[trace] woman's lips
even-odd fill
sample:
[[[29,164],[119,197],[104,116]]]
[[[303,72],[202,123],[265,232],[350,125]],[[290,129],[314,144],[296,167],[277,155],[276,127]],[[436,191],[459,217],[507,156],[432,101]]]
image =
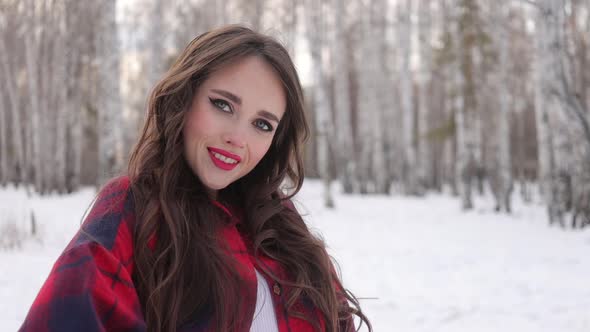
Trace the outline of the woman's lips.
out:
[[[207,147],[211,159],[216,166],[221,169],[229,171],[235,168],[241,160],[240,157],[227,151],[220,149],[209,147]]]

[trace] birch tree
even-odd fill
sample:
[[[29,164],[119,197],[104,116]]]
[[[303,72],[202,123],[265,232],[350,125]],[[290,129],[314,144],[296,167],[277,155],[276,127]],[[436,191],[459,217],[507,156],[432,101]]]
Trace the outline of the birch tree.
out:
[[[116,17],[116,0],[108,0],[97,4],[97,13],[99,17],[96,41],[97,59],[97,85],[98,95],[97,99],[98,119],[98,135],[99,139],[98,146],[99,166],[97,183],[102,184],[119,170],[121,162],[119,152],[121,142],[120,138],[122,133],[121,128],[120,70],[119,66],[120,48],[118,37]]]
[[[432,172],[429,168],[432,153],[427,138],[427,134],[430,130],[429,121],[431,86],[430,86],[432,66],[431,43],[431,23],[432,19],[431,12],[431,0],[423,0],[418,3],[418,16],[420,65],[420,70],[418,78],[419,89],[418,108],[418,122],[417,126],[418,130],[417,147],[417,176],[421,185],[428,187],[433,187],[433,181],[431,177]]]
[[[8,150],[7,119],[6,112],[3,101],[4,90],[1,86],[2,83],[0,81],[0,186],[5,187],[10,178],[9,174],[8,165]]]
[[[412,81],[410,69],[411,39],[412,30],[411,11],[411,1],[403,0],[398,3],[398,45],[401,49],[401,54],[399,72],[399,95],[401,99],[401,106],[403,114],[403,129],[404,133],[403,137],[404,147],[404,169],[403,173],[404,192],[409,195],[415,195],[419,194],[416,167],[417,152],[415,142],[415,119],[412,88]]]
[[[558,32],[560,21],[561,1],[545,1],[538,3],[540,7],[535,22],[535,44],[536,48],[535,57],[535,106],[538,138],[539,170],[539,177],[541,190],[548,208],[549,222],[562,221],[564,211],[560,206],[557,195],[555,162],[556,158],[553,150],[554,134],[550,125],[551,113],[559,112],[557,100],[552,92],[554,83],[552,79],[557,79],[555,71],[551,66],[555,64],[555,59],[551,59],[551,42],[559,42],[560,37]]]
[[[573,203],[575,214],[577,209],[585,211],[590,193],[590,171],[587,166],[590,162],[590,124],[587,111],[572,89],[571,79],[566,68],[568,64],[565,56],[564,11],[564,0],[543,0],[535,3],[537,7],[535,18],[535,71],[536,77],[535,108],[540,129],[539,139],[540,173],[541,184],[551,223],[558,222],[563,226],[565,213]],[[576,125],[572,128],[565,127],[568,121]],[[572,183],[578,188],[572,193]]]
[[[346,45],[348,29],[346,3],[342,1],[336,0],[332,2],[334,6],[335,28],[334,37],[332,41],[333,49],[332,57],[334,66],[333,76],[335,97],[334,100],[334,106],[336,121],[336,136],[338,144],[338,151],[339,179],[345,193],[352,193],[354,189],[355,183],[356,164],[353,146],[353,136],[351,124],[351,116],[349,71],[351,65],[348,60],[347,49]]]
[[[455,115],[457,111],[457,105],[461,105],[459,89],[459,79],[458,72],[459,68],[458,55],[457,23],[451,8],[452,1],[447,0],[442,0],[439,4],[440,6],[438,18],[440,46],[435,49],[433,63],[433,71],[437,78],[435,82],[441,91],[440,107],[443,113],[438,122],[428,135],[442,141],[442,161],[440,165],[443,170],[439,170],[444,183],[450,185],[452,196],[459,196],[459,191],[457,173],[457,165],[458,127],[455,121]]]
[[[377,57],[375,65],[371,66],[373,78],[371,82],[376,93],[377,105],[373,121],[375,138],[373,143],[374,145],[374,151],[372,163],[375,180],[375,192],[379,194],[389,194],[392,179],[391,160],[395,146],[386,144],[388,138],[385,131],[393,129],[387,125],[388,123],[388,118],[385,113],[389,112],[395,114],[393,105],[395,105],[395,99],[392,92],[395,90],[391,76],[389,51],[389,47],[387,38],[389,27],[389,18],[387,14],[389,10],[389,3],[387,0],[371,1],[371,13],[372,17],[371,22],[372,30],[371,35],[380,37],[375,38],[374,52]]]
[[[40,151],[41,166],[39,170],[42,186],[39,192],[43,194],[51,192],[56,186],[56,176],[55,178],[57,143],[56,139],[57,129],[57,117],[60,113],[56,109],[64,105],[57,105],[58,101],[57,94],[57,86],[61,86],[62,84],[55,85],[57,74],[57,69],[55,57],[59,38],[58,34],[59,10],[58,6],[55,1],[43,1],[41,4],[40,18],[41,36],[39,40],[39,53],[36,60],[36,65],[39,71],[37,75],[40,81],[38,87],[40,96],[38,101],[39,111],[39,118],[41,126],[39,151]]]
[[[26,68],[29,98],[30,103],[29,107],[31,116],[30,139],[31,145],[32,169],[35,188],[39,191],[43,191],[42,184],[42,156],[41,151],[42,133],[40,125],[41,121],[40,99],[41,99],[39,84],[40,80],[38,76],[39,71],[36,59],[39,55],[39,46],[42,39],[42,28],[38,22],[40,21],[37,14],[40,10],[34,0],[26,1],[26,20],[29,31],[26,32],[24,40],[25,44],[25,52]]]
[[[6,125],[7,121],[7,112],[6,110],[4,93],[5,93],[4,83],[0,81],[0,186],[4,187],[9,180],[8,169],[8,138]],[[4,14],[1,6],[0,9],[0,31],[5,31],[5,21]],[[0,39],[3,40],[4,36],[0,35]],[[5,53],[2,57],[6,57]],[[1,68],[0,73],[2,73]]]
[[[473,131],[471,127],[474,123],[468,115],[475,113],[473,109],[468,109],[469,103],[466,102],[466,90],[465,86],[468,85],[467,79],[471,73],[469,70],[471,65],[471,50],[470,45],[464,45],[465,38],[464,27],[461,22],[462,11],[458,5],[455,9],[455,19],[452,28],[452,34],[455,41],[455,58],[454,77],[453,82],[455,87],[454,96],[454,118],[456,129],[457,154],[456,171],[456,180],[458,184],[462,208],[466,210],[473,208],[472,191],[472,184],[474,176],[475,157],[473,153],[474,144],[473,139]]]
[[[306,10],[306,29],[312,61],[314,87],[312,103],[315,114],[316,124],[316,130],[318,170],[323,183],[324,195],[323,194],[325,207],[334,207],[329,169],[329,139],[332,135],[330,108],[322,56],[322,51],[325,40],[325,33],[324,24],[322,20],[323,14],[322,8],[324,3],[324,0],[308,0]]]
[[[571,179],[572,185],[571,201],[572,215],[571,227],[583,227],[590,224],[590,135],[589,130],[590,111],[589,107],[590,71],[587,65],[590,61],[588,54],[590,25],[588,21],[590,17],[590,5],[587,1],[569,0],[564,4],[571,9],[566,12],[565,39],[561,51],[562,55],[561,78],[564,96],[562,98],[569,121],[577,124],[575,131],[570,131],[572,144],[572,175]]]
[[[570,9],[566,14],[566,24],[565,28],[566,40],[568,47],[563,51],[569,63],[568,70],[571,76],[571,88],[579,98],[581,106],[588,111],[590,104],[590,13],[590,2],[583,0],[566,0],[566,4]]]
[[[79,188],[81,181],[80,177],[82,161],[82,149],[84,142],[83,130],[85,123],[83,115],[84,111],[82,105],[84,84],[80,85],[79,81],[83,76],[84,67],[88,65],[84,59],[89,56],[88,27],[84,23],[90,20],[88,12],[80,2],[75,0],[68,0],[65,7],[66,13],[66,19],[68,62],[66,67],[65,88],[67,92],[68,99],[64,108],[66,109],[66,121],[69,129],[69,133],[66,139],[68,143],[67,146],[69,151],[66,155],[66,188],[69,193]],[[85,82],[90,81],[86,78]]]
[[[532,203],[532,183],[536,176],[537,159],[536,150],[534,106],[533,90],[534,84],[531,78],[531,65],[533,61],[533,53],[534,49],[531,36],[528,32],[526,26],[528,19],[525,6],[521,3],[514,3],[511,8],[509,29],[507,37],[511,40],[508,57],[510,61],[510,67],[507,75],[511,93],[512,105],[515,120],[512,127],[514,134],[512,143],[511,156],[514,173],[514,184],[518,183],[519,193],[525,203]]]
[[[357,67],[358,79],[357,117],[358,121],[358,164],[356,177],[359,181],[359,188],[361,193],[387,193],[389,187],[388,172],[385,156],[383,126],[383,112],[380,108],[381,104],[379,98],[383,95],[380,91],[383,87],[380,83],[382,74],[380,66],[381,62],[379,55],[381,48],[381,40],[384,36],[379,34],[380,30],[379,26],[384,14],[385,2],[381,1],[372,1],[368,2],[359,2],[359,28],[360,35],[358,49],[355,55],[355,63]]]
[[[55,71],[52,84],[53,87],[60,87],[53,90],[52,95],[55,95],[56,115],[54,120],[56,124],[55,131],[55,153],[53,157],[55,162],[55,166],[53,170],[53,176],[55,183],[55,188],[61,193],[67,192],[66,174],[67,148],[68,147],[67,140],[68,112],[71,112],[69,106],[67,83],[68,67],[73,67],[71,53],[71,49],[68,44],[69,35],[68,30],[74,28],[67,25],[66,10],[66,1],[59,1],[54,3],[56,7],[56,19],[53,48],[54,57],[53,60]]]
[[[21,101],[18,91],[17,80],[17,76],[14,70],[15,66],[12,61],[16,58],[15,53],[10,53],[7,44],[9,37],[7,31],[16,32],[18,27],[22,27],[9,16],[17,17],[17,8],[15,3],[5,3],[5,12],[0,12],[0,27],[2,27],[0,37],[0,73],[3,78],[1,86],[8,101],[7,105],[8,111],[3,111],[6,120],[9,114],[12,121],[10,125],[3,121],[6,126],[7,137],[11,137],[11,144],[14,157],[14,161],[10,167],[14,167],[18,170],[16,182],[26,182],[26,166],[25,162],[23,136],[21,129],[22,122],[21,117]],[[3,163],[8,163],[7,158],[3,158]],[[8,139],[2,142],[8,146]],[[6,156],[8,150],[4,150]],[[16,46],[10,49],[15,50]]]
[[[399,71],[401,58],[400,54],[403,52],[403,48],[397,47],[399,35],[397,29],[397,10],[386,10],[388,14],[385,18],[386,31],[382,33],[383,38],[380,42],[383,49],[378,51],[380,55],[380,76],[377,84],[381,84],[379,96],[381,112],[381,118],[380,125],[383,131],[383,148],[385,152],[385,163],[387,171],[385,175],[386,183],[391,188],[391,192],[403,193],[404,189],[402,180],[405,169],[404,146],[404,110],[401,106],[401,94],[399,75]]]
[[[509,89],[509,48],[510,44],[509,31],[509,7],[507,1],[500,1],[492,7],[491,19],[494,23],[494,35],[498,56],[497,70],[493,75],[493,84],[498,106],[498,129],[495,136],[497,139],[497,166],[490,170],[490,179],[492,190],[496,200],[496,209],[511,212],[511,196],[513,185],[512,167],[510,145],[510,121],[511,115],[509,107],[511,103],[510,99],[511,93]]]

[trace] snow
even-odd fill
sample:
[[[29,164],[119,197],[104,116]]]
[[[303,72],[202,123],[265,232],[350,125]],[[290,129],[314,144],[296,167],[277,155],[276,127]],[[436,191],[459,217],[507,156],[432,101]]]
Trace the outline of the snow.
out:
[[[61,196],[53,195],[42,198],[37,196],[28,198],[23,189],[8,188],[0,190],[0,225],[8,220],[16,223],[23,229],[30,229],[30,214],[33,210],[38,226],[38,238],[25,241],[21,249],[0,250],[0,325],[2,331],[16,331],[20,326],[38,291],[47,277],[54,262],[78,229],[86,210],[90,205],[96,193],[94,189],[86,189],[71,195]]]
[[[336,209],[328,210],[322,206],[321,183],[308,180],[296,201],[296,205],[314,232],[324,238],[331,254],[339,264],[345,286],[361,299],[361,306],[371,321],[375,331],[406,331],[481,332],[494,331],[575,332],[590,331],[590,260],[585,259],[590,248],[590,231],[560,230],[547,225],[544,208],[537,204],[524,204],[514,195],[514,215],[496,214],[490,197],[476,197],[474,212],[461,213],[458,199],[448,195],[432,194],[420,199],[397,196],[363,196],[335,194]],[[10,188],[0,190],[0,221],[12,220],[27,225],[30,211],[34,211],[42,240],[27,240],[21,249],[0,251],[0,320],[3,331],[17,330],[55,260],[76,231],[85,212],[95,195],[94,189],[87,189],[72,195],[26,198],[24,191]]]

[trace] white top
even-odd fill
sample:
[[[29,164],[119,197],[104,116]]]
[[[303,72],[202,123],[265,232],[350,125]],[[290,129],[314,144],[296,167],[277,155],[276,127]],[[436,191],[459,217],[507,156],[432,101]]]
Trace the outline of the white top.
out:
[[[258,283],[257,290],[257,297],[255,310],[252,324],[249,332],[278,332],[278,326],[276,318],[270,289],[264,277],[255,269]]]

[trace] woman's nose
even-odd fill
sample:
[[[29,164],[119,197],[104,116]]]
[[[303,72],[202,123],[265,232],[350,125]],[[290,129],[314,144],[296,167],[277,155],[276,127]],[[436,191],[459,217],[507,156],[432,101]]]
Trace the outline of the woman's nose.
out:
[[[225,143],[229,144],[238,148],[243,148],[246,146],[246,142],[245,135],[240,129],[234,129],[224,135],[223,139]]]

